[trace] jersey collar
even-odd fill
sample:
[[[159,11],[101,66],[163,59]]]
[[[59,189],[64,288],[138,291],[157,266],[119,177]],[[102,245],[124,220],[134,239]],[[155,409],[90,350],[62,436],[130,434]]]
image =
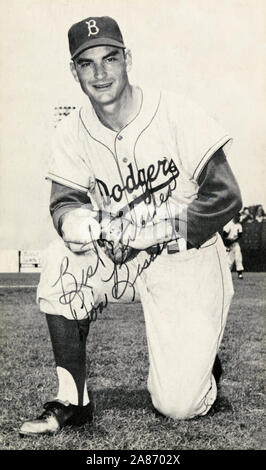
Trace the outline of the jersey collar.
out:
[[[133,150],[140,136],[150,125],[158,111],[160,104],[161,94],[158,90],[148,89],[141,87],[142,95],[142,102],[140,110],[136,117],[128,124],[123,129],[118,132],[112,130],[103,125],[96,114],[93,107],[89,101],[80,110],[80,118],[84,127],[91,138],[109,148],[112,153],[115,153],[116,140],[121,137],[126,140],[127,148]]]

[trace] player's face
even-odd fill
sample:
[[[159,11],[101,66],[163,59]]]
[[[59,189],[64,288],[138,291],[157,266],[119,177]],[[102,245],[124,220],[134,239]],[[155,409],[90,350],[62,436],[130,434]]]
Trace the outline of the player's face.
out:
[[[77,57],[74,62],[71,62],[71,69],[75,79],[79,82],[84,93],[90,98],[92,102],[101,105],[112,103],[118,100],[129,83],[127,73],[131,65],[131,56],[130,51],[123,52],[123,49],[110,46],[98,46],[85,51]]]

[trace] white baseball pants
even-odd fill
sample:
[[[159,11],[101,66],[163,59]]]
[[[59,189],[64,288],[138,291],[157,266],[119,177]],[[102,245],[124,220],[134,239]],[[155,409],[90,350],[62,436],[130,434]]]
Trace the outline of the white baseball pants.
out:
[[[149,366],[148,387],[154,407],[165,415],[177,419],[188,419],[198,415],[206,415],[216,398],[217,390],[212,371],[213,363],[221,341],[233,292],[232,280],[224,246],[218,234],[198,249],[192,249],[181,253],[169,254],[165,250],[141,272],[136,282],[143,308],[145,318],[150,368]],[[37,296],[41,311],[46,313],[59,314],[71,319],[74,311],[77,318],[84,318],[89,307],[104,300],[104,293],[108,292],[108,298],[113,301],[112,296],[113,278],[108,282],[103,283],[112,273],[112,263],[103,257],[105,266],[99,265],[95,274],[87,279],[87,283],[91,287],[80,287],[90,265],[93,272],[96,262],[93,256],[75,255],[66,248],[61,240],[57,240],[47,250]],[[138,267],[143,266],[148,254],[141,252],[135,260],[129,263],[131,280],[135,279]],[[120,301],[128,302],[132,300],[132,289],[129,288]],[[128,271],[121,271],[121,275],[124,279]],[[68,258],[68,266],[61,261]]]
[[[231,271],[235,262],[237,272],[238,271],[243,271],[244,269],[243,264],[243,260],[240,246],[238,242],[234,242],[230,247],[230,251],[228,253],[228,260]]]

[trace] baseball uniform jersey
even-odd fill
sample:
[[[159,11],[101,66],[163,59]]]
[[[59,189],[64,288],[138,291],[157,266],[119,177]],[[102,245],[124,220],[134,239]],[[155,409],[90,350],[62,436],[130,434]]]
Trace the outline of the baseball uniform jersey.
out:
[[[180,237],[193,243],[189,250],[177,252],[165,247],[159,255],[151,259],[147,251],[141,251],[135,259],[120,267],[116,273],[125,288],[121,295],[114,295],[114,285],[113,268],[100,249],[83,256],[70,253],[60,238],[48,250],[37,294],[41,310],[47,313],[56,313],[71,318],[82,318],[99,305],[104,306],[110,301],[132,298],[133,291],[137,288],[142,304],[145,318],[150,364],[148,386],[155,407],[166,415],[180,419],[206,414],[216,398],[216,385],[212,373],[212,366],[221,341],[233,291],[232,281],[226,258],[225,249],[210,216],[206,217],[207,235],[196,243],[192,236],[198,229],[194,223],[195,230],[189,229],[187,214],[198,201],[199,180],[212,156],[222,147],[226,154],[231,138],[216,121],[208,116],[194,103],[177,94],[138,88],[142,98],[141,107],[136,117],[119,132],[112,131],[101,123],[89,101],[80,109],[73,112],[59,124],[53,143],[50,168],[47,177],[55,184],[61,185],[69,191],[77,191],[97,209],[108,210],[115,213],[137,207],[133,212],[135,222],[141,223],[151,217],[155,217],[161,204],[167,205],[174,217],[182,221],[179,230]],[[72,207],[69,203],[54,214],[55,226],[60,228],[60,217]],[[84,278],[88,264],[90,269],[85,283]],[[228,213],[227,222],[234,214]]]

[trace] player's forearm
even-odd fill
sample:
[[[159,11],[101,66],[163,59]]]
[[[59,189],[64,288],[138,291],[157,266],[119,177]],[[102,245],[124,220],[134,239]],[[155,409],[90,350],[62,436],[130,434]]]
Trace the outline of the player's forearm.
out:
[[[230,167],[222,150],[219,150],[207,164],[199,178],[199,185],[198,198],[193,201],[187,208],[186,214],[182,214],[184,223],[181,224],[180,235],[186,237],[189,243],[197,248],[216,232],[221,230],[233,217],[240,209],[242,205],[242,201],[240,191],[238,185]]]
[[[55,228],[61,237],[61,224],[64,214],[68,213],[71,210],[79,208],[90,204],[90,200],[86,193],[81,192],[70,188],[55,182],[52,182],[51,192],[50,199],[50,213],[52,217]]]

